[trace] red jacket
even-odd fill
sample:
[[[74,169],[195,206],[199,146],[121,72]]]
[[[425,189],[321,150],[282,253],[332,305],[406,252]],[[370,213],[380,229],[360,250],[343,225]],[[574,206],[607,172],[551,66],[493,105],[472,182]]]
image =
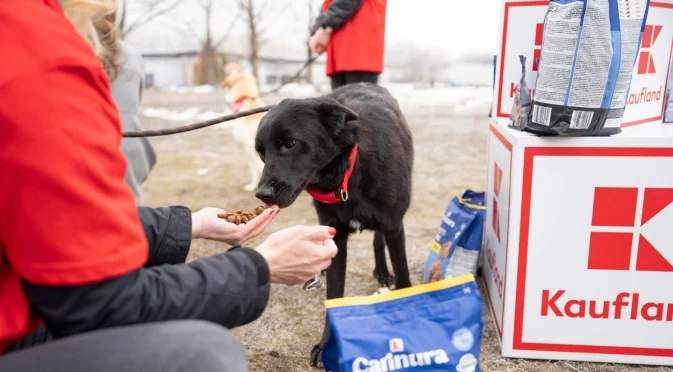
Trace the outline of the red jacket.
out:
[[[326,75],[331,75],[336,72],[349,71],[364,71],[381,73],[383,69],[386,8],[386,0],[363,0],[359,8],[343,25],[332,33],[327,49]],[[325,0],[323,4],[323,12],[327,12],[332,0]]]

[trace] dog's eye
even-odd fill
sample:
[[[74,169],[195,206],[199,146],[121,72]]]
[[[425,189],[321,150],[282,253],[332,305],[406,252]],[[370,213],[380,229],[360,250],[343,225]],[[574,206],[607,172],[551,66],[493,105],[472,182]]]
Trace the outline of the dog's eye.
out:
[[[288,141],[284,141],[282,145],[284,149],[288,150],[292,148],[296,145],[296,141],[294,140],[290,140]]]

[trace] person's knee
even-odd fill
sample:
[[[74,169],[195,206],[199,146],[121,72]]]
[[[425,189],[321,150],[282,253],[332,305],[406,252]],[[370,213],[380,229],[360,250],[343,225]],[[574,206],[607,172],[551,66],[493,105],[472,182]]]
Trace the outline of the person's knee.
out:
[[[174,330],[184,342],[177,353],[183,357],[183,364],[189,367],[189,371],[208,372],[212,371],[225,372],[234,372],[247,371],[247,364],[243,347],[229,330],[213,323],[202,321],[182,321]]]

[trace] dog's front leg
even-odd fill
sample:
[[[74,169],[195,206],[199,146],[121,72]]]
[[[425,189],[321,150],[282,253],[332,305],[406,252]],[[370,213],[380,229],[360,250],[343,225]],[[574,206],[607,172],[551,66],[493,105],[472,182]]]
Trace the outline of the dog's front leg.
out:
[[[401,222],[398,229],[385,232],[385,238],[393,268],[395,279],[395,289],[399,289],[406,288],[411,286],[406,254],[406,249],[404,227]]]
[[[334,257],[330,266],[327,270],[326,281],[326,285],[327,299],[342,298],[344,295],[347,258],[348,226],[337,227],[337,233],[334,239],[338,249],[337,255]],[[325,325],[320,343],[314,346],[311,352],[310,359],[311,366],[322,368],[322,350],[330,335],[330,327],[325,317]]]
[[[375,262],[374,277],[376,278],[380,285],[389,289],[394,289],[394,277],[389,273],[386,261],[385,250],[385,238],[383,233],[376,230],[373,243]]]

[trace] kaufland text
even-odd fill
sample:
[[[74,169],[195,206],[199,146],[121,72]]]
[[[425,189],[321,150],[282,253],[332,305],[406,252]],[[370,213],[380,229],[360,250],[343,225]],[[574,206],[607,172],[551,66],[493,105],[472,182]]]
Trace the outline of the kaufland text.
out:
[[[541,309],[541,316],[548,317],[589,318],[597,319],[662,321],[673,322],[673,303],[653,302],[642,299],[639,293],[620,292],[614,298],[600,299],[587,299],[575,298],[565,290],[552,291],[545,288],[542,292]]]

